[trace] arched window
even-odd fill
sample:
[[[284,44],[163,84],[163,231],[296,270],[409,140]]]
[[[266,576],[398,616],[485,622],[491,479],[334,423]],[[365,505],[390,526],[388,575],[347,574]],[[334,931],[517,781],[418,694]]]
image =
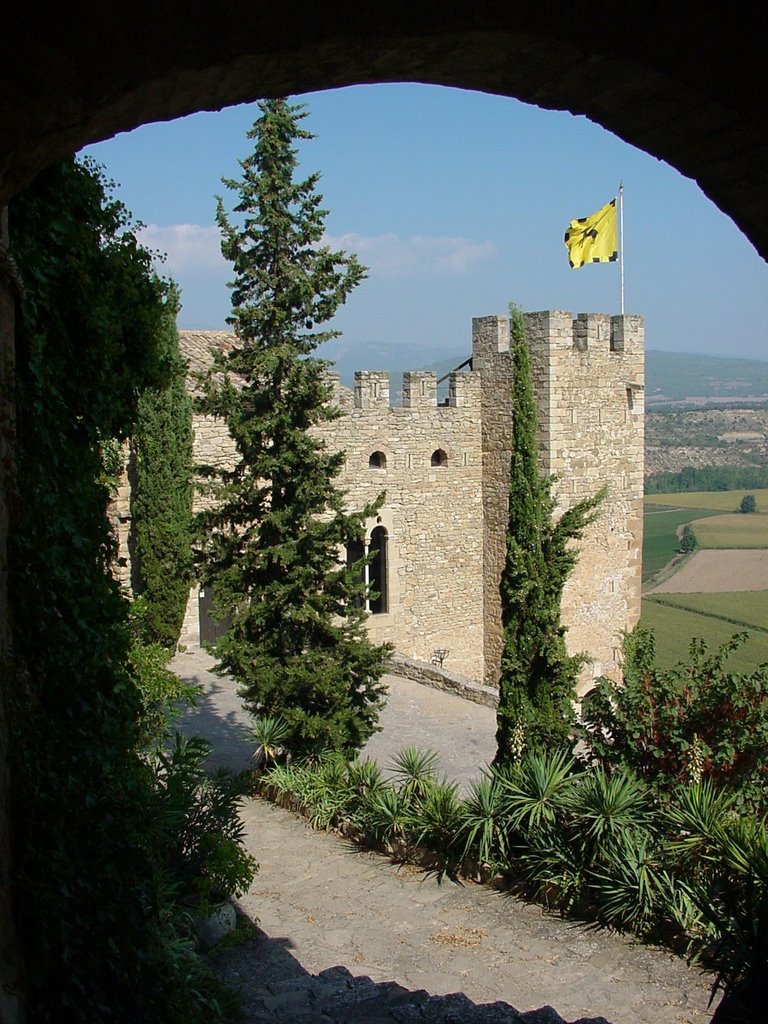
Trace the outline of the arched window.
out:
[[[377,526],[372,531],[370,540],[369,551],[372,557],[369,566],[369,580],[371,595],[369,602],[369,607],[371,614],[382,614],[388,612],[388,556],[387,547],[388,539],[387,530],[382,526]]]
[[[369,467],[376,469],[386,469],[386,455],[381,451],[378,450],[371,453],[369,457]]]
[[[438,448],[431,454],[431,467],[446,467],[448,459],[446,452],[442,449]]]

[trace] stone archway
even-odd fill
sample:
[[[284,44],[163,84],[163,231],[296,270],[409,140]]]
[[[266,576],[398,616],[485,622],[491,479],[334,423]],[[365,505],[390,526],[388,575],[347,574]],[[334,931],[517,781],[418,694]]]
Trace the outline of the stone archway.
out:
[[[762,98],[768,74],[752,13],[719,1],[704,7],[691,1],[622,9],[603,3],[581,6],[530,2],[503,4],[490,0],[446,4],[393,2],[368,9],[349,0],[319,0],[307,11],[293,0],[277,6],[224,0],[213,8],[200,8],[184,0],[172,0],[159,6],[122,5],[106,0],[95,20],[91,11],[80,22],[72,5],[44,11],[33,3],[3,19],[9,54],[0,71],[4,101],[0,116],[0,204],[21,187],[44,165],[81,146],[144,123],[252,99],[366,82],[414,81],[473,88],[587,116],[629,142],[665,160],[696,182],[739,226],[764,256],[768,256],[768,130]]]
[[[97,10],[75,4],[44,7],[34,1],[3,16],[5,52],[0,72],[0,208],[42,169],[70,151],[149,121],[167,120],[198,110],[211,110],[251,99],[362,83],[408,81],[472,88],[586,116],[690,176],[768,259],[768,126],[764,106],[768,68],[755,13],[718,0],[705,6],[690,0],[617,9],[605,2],[582,6],[527,0],[503,4],[493,0],[461,0],[450,5],[399,1],[366,7],[348,0],[318,0],[307,10],[294,0],[279,5],[222,0],[214,7],[178,0],[152,5],[103,2]],[[12,368],[14,279],[0,248],[0,400],[0,412],[7,411],[7,385]],[[7,740],[0,696],[0,929],[6,941],[11,934],[7,873]],[[9,454],[0,435],[0,657],[4,650],[7,605],[4,574]],[[0,1015],[11,1024],[21,1019],[20,1005],[0,995]],[[0,955],[0,990],[13,976],[13,951]]]

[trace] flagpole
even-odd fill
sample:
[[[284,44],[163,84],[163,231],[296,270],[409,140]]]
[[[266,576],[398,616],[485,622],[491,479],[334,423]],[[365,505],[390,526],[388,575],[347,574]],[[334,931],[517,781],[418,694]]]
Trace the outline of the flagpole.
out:
[[[623,196],[623,180],[619,187],[619,208],[620,230],[619,260],[620,268],[620,312],[623,317],[625,311],[624,290],[624,219]]]

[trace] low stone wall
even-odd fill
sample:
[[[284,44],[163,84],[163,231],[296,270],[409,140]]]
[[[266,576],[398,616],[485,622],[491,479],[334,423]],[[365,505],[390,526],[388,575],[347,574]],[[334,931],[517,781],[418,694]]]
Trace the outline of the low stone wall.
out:
[[[481,705],[495,708],[498,703],[498,693],[496,689],[473,681],[463,676],[450,672],[435,665],[415,660],[396,653],[391,658],[387,668],[390,673],[455,695]]]

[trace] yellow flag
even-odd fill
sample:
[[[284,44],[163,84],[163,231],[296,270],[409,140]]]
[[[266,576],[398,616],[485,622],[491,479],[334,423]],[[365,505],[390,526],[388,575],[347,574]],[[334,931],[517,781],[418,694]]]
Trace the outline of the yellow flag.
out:
[[[572,221],[565,233],[564,240],[569,253],[569,261],[571,268],[578,268],[590,263],[615,262],[618,258],[616,204],[615,198],[590,216]]]

